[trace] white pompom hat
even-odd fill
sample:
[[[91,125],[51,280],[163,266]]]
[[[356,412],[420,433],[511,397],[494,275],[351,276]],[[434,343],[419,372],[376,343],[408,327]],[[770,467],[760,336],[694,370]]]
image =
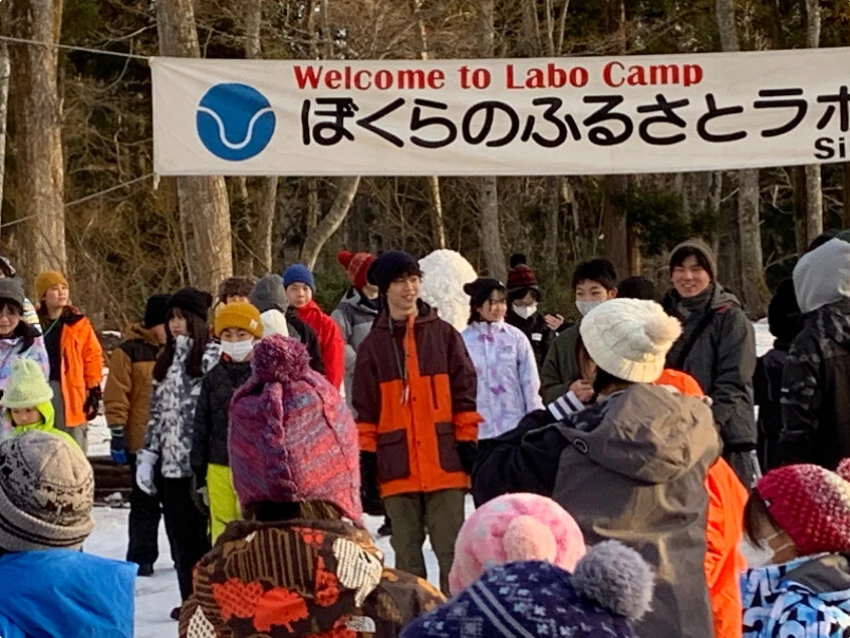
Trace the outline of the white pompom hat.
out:
[[[580,332],[584,346],[591,358],[601,369],[622,380],[639,383],[653,383],[660,377],[664,369],[667,353],[682,333],[681,322],[667,314],[657,302],[633,299],[614,299],[601,304],[588,313],[581,323]]]

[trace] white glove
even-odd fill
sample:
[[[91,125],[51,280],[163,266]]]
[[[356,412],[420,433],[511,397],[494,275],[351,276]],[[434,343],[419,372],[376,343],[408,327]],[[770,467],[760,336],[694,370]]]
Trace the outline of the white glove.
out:
[[[145,449],[138,451],[137,459],[136,474],[136,481],[140,489],[145,493],[151,496],[155,496],[157,492],[154,480],[156,463],[159,457],[157,454]]]

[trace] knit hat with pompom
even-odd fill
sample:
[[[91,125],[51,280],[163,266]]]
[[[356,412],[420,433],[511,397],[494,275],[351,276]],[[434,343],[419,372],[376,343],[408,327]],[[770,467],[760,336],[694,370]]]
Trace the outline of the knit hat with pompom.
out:
[[[667,353],[683,331],[678,320],[668,315],[657,302],[633,299],[614,299],[601,304],[590,311],[581,323],[580,329],[583,345],[592,359],[600,368],[619,379],[637,383],[654,383],[660,376],[664,368]]]
[[[349,279],[352,283],[355,289],[360,290],[368,283],[367,278],[368,270],[376,258],[368,252],[360,252],[354,253],[344,250],[338,254],[337,259],[341,266],[346,269],[346,273]]]
[[[850,552],[850,473],[850,459],[844,459],[835,473],[819,466],[807,464],[790,465],[770,471],[758,482],[755,489],[764,501],[771,516],[792,541],[803,557],[824,552],[844,554]]]
[[[550,562],[570,572],[574,570],[576,563],[587,553],[582,533],[573,517],[552,499],[535,494],[516,493],[501,496],[478,508],[465,522],[458,536],[455,547],[455,558],[449,578],[451,593],[456,594],[476,580],[487,569],[504,563],[522,560],[541,560]]]
[[[640,620],[649,609],[654,590],[654,576],[649,566],[637,552],[616,541],[605,541],[593,547],[577,564],[572,574],[551,563],[543,561],[517,561],[491,568],[466,589],[446,604],[416,619],[403,633],[404,638],[443,638],[447,636],[566,636],[573,638],[635,638],[633,623]]]
[[[336,506],[345,517],[360,525],[362,513],[360,494],[359,448],[356,426],[344,400],[323,376],[309,368],[310,357],[304,346],[296,340],[278,335],[271,335],[261,340],[255,347],[252,362],[252,376],[234,393],[229,410],[230,423],[228,446],[234,489],[243,508],[257,502],[292,503],[323,501]]]

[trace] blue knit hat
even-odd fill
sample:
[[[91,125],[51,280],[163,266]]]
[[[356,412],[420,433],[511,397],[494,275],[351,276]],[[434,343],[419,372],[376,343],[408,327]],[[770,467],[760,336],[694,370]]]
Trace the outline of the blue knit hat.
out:
[[[306,265],[300,264],[293,264],[286,269],[283,274],[283,280],[284,288],[288,288],[292,283],[302,283],[310,287],[315,294],[316,289],[314,277],[311,271]]]
[[[637,552],[615,541],[606,541],[595,546],[577,565],[573,574],[545,561],[517,561],[492,568],[466,589],[446,604],[418,618],[402,632],[402,638],[437,638],[471,636],[570,636],[574,638],[637,638],[632,625],[648,611],[652,596],[654,577],[650,568]]]

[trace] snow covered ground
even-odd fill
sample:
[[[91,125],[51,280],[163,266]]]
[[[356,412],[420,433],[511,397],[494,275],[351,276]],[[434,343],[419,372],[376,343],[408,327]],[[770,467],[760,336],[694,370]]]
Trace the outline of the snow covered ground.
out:
[[[136,638],[160,638],[177,635],[177,624],[169,619],[170,610],[180,603],[176,577],[170,558],[164,528],[161,524],[159,544],[161,555],[155,566],[155,575],[151,578],[138,578],[136,586]],[[101,556],[121,560],[125,557],[127,542],[127,525],[129,510],[125,508],[96,507],[95,511],[96,529],[85,545],[85,551]],[[90,445],[89,456],[109,455],[109,432],[102,415],[90,426],[89,441]],[[766,320],[755,324],[757,352],[760,356],[772,347],[773,339],[769,333]],[[425,553],[430,582],[438,585],[438,572],[437,561],[429,543],[425,543]],[[377,545],[385,553],[387,565],[394,565],[394,553],[387,538],[378,538]],[[383,520],[373,517],[366,517],[367,526],[372,535],[377,538],[376,532]],[[467,499],[467,512],[472,512],[472,501]]]

